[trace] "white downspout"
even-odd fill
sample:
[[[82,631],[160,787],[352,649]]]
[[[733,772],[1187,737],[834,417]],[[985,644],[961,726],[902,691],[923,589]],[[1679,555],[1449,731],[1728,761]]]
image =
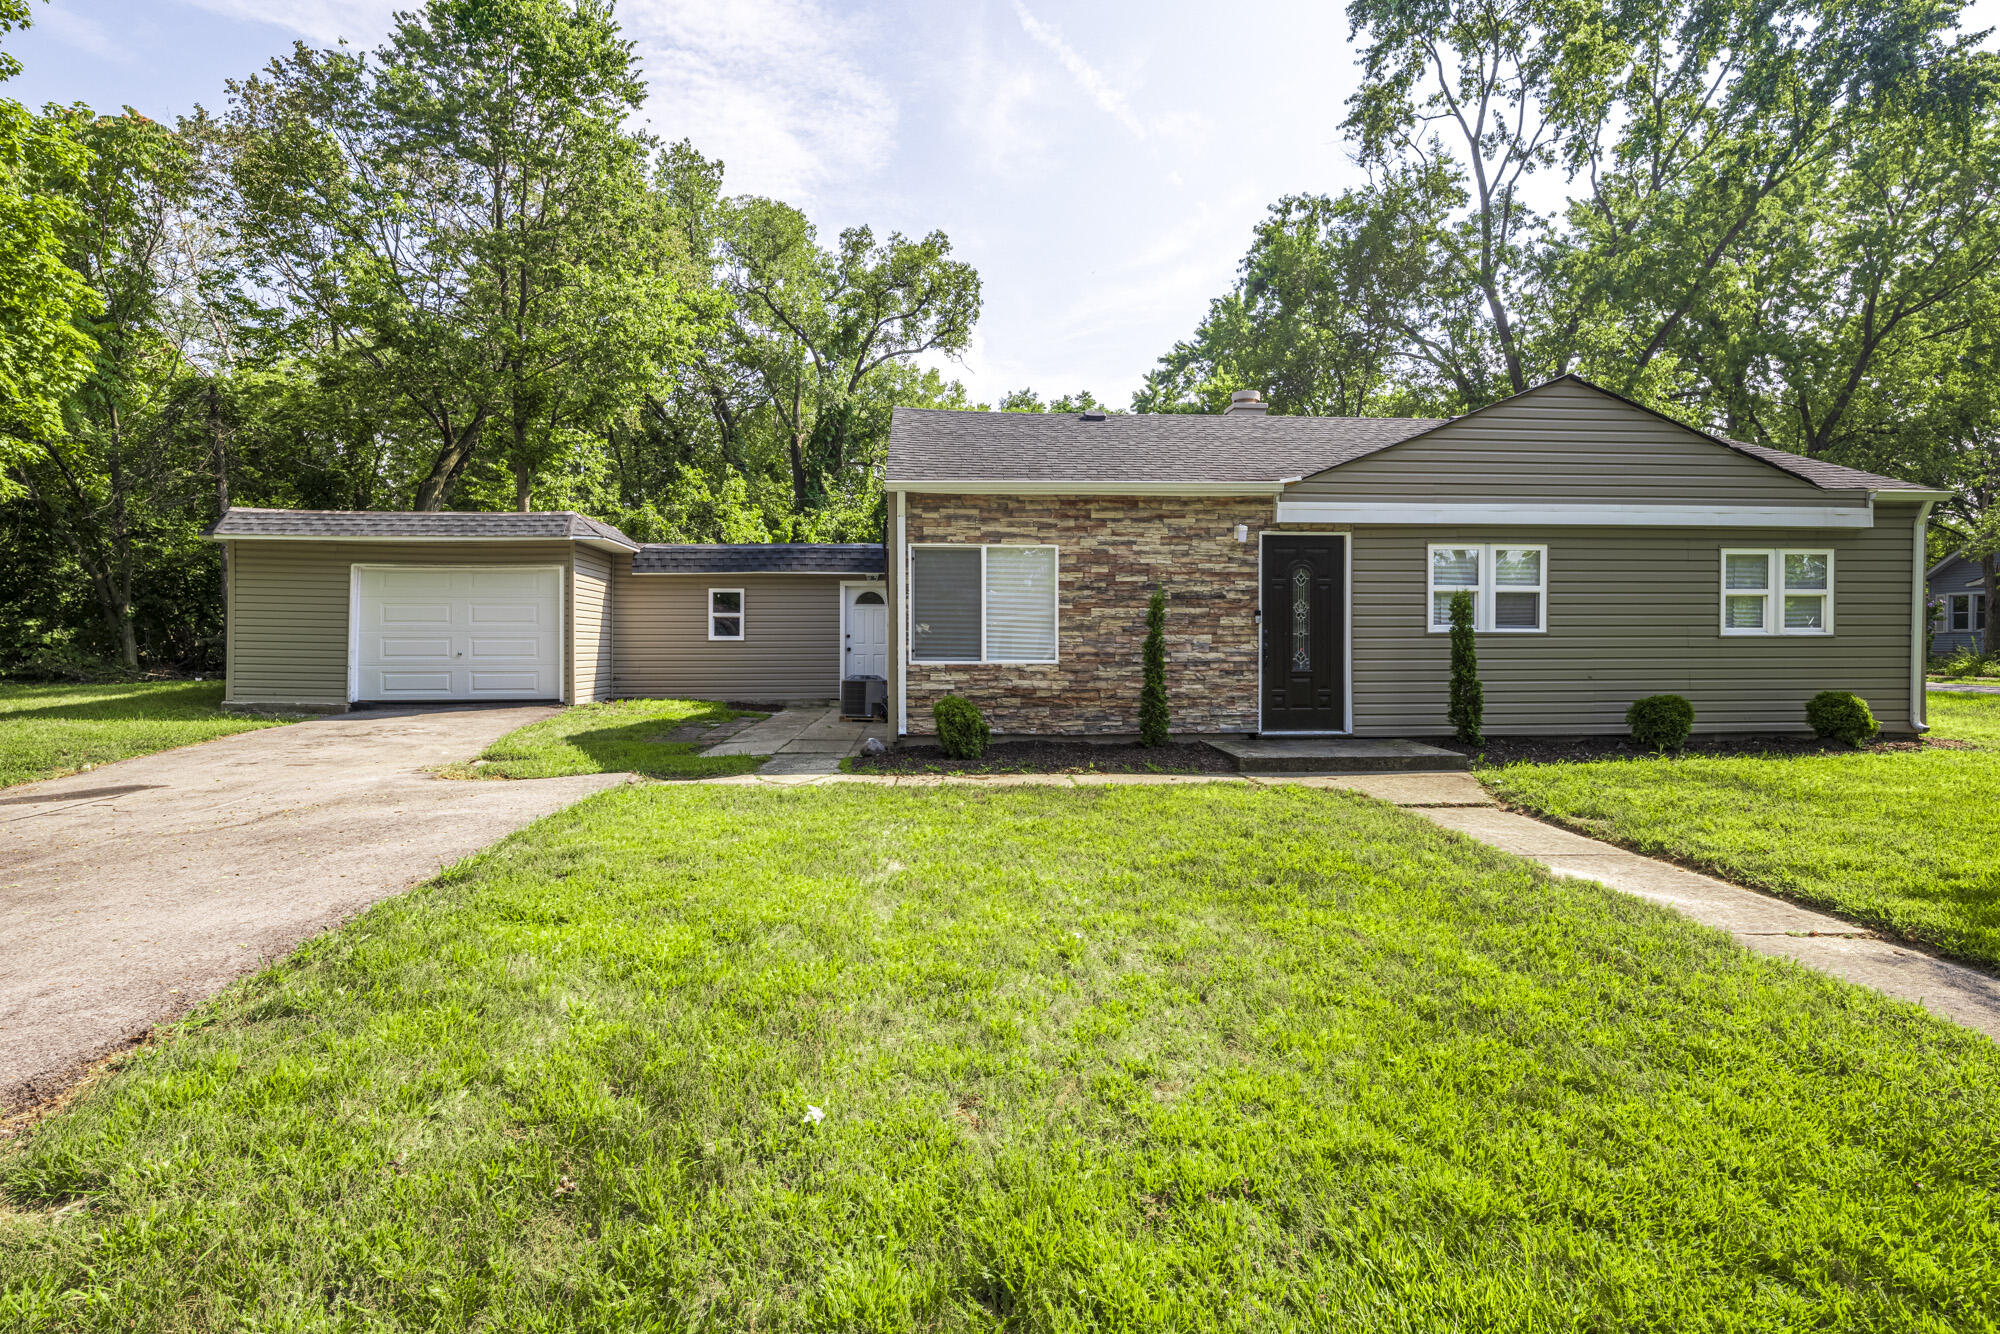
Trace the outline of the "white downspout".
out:
[[[1913,631],[1911,655],[1910,720],[1914,731],[1921,733],[1928,731],[1925,671],[1925,649],[1928,614],[1926,580],[1927,554],[1927,519],[1936,501],[1926,500],[1920,504],[1914,526],[1913,547]]]
[[[908,735],[907,720],[907,686],[908,654],[905,648],[908,634],[910,593],[908,585],[910,572],[906,553],[906,516],[905,493],[900,490],[894,492],[894,585],[897,597],[894,640],[896,688],[896,733],[899,737]]]

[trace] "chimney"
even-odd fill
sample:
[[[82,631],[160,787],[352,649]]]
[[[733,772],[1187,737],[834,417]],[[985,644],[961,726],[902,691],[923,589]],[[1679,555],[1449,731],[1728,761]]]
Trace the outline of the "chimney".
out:
[[[1224,409],[1224,414],[1244,413],[1265,414],[1268,410],[1268,405],[1262,401],[1259,392],[1254,390],[1238,390],[1232,392],[1230,404]]]

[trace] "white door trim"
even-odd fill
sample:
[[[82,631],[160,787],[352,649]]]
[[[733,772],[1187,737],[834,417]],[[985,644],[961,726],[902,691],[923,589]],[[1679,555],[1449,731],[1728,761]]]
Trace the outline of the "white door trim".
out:
[[[837,645],[836,698],[841,694],[839,688],[846,679],[846,656],[849,628],[848,620],[852,605],[849,590],[875,591],[883,595],[886,614],[888,599],[886,579],[841,579],[839,583],[839,611]],[[889,663],[888,656],[893,650],[893,645],[885,642],[885,675]],[[885,641],[893,639],[891,628],[885,614]]]
[[[355,562],[350,565],[349,599],[347,609],[348,631],[347,698],[350,705],[358,701],[360,641],[361,636],[359,612],[361,574],[363,570],[382,569],[397,570],[556,571],[557,633],[557,653],[556,676],[560,702],[566,705],[573,702],[571,684],[567,675],[570,633],[567,591],[568,578],[563,573],[569,567],[563,563],[489,564],[385,562]]]

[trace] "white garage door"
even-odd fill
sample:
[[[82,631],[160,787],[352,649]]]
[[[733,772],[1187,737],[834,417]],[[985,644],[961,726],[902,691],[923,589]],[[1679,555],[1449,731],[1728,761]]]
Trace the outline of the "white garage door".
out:
[[[548,568],[361,567],[357,572],[355,607],[357,622],[355,699],[373,701],[416,701],[496,699],[555,699],[560,697],[560,569]]]

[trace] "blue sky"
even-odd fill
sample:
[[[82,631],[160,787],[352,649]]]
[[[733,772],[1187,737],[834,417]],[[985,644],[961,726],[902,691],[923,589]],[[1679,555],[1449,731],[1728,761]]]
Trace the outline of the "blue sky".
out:
[[[940,227],[985,279],[985,313],[964,363],[948,368],[986,402],[1023,385],[1047,395],[1084,388],[1122,404],[1155,358],[1192,330],[1210,298],[1227,290],[1254,223],[1280,194],[1337,190],[1359,179],[1337,130],[1356,76],[1341,5],[1252,0],[1231,3],[980,0],[943,4],[906,0],[619,0],[618,13],[650,80],[649,126],[725,161],[730,192],[773,195],[804,207],[827,236],[856,223],[919,234]],[[157,118],[225,104],[224,80],[252,72],[295,40],[378,44],[394,12],[420,0],[56,0],[35,6],[35,26],[8,43],[27,68],[4,92],[26,103],[82,101],[106,110],[127,104]],[[1966,27],[2000,23],[2000,0],[1979,0]]]

